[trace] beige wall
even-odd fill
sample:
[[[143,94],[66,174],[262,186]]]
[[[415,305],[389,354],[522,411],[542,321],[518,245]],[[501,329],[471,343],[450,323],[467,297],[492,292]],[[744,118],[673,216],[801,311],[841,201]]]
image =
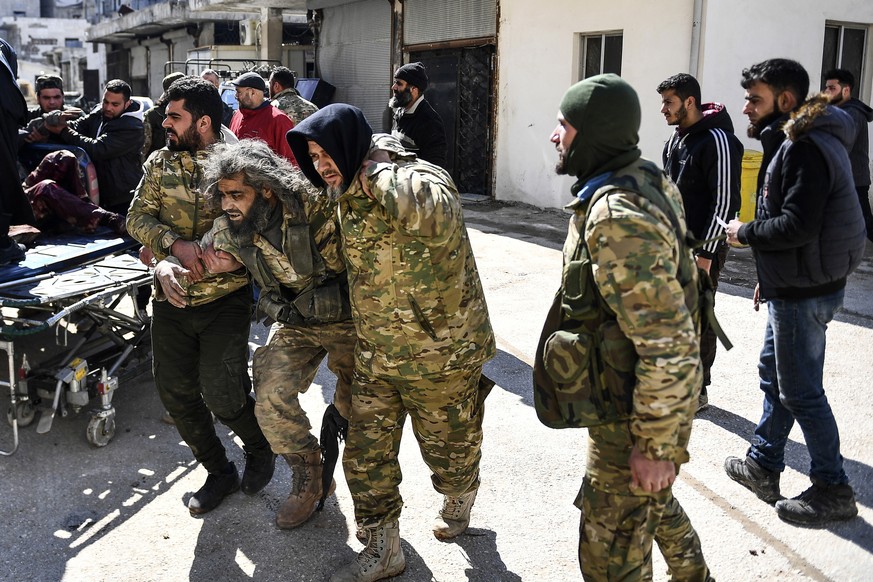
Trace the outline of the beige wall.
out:
[[[661,147],[668,133],[658,112],[660,105],[655,88],[662,79],[688,68],[691,42],[692,0],[664,0],[657,2],[639,2],[632,0],[615,0],[609,3],[572,0],[554,0],[534,3],[524,0],[501,0],[498,49],[499,55],[497,118],[496,192],[498,199],[520,201],[544,207],[561,207],[568,201],[571,178],[555,176],[554,167],[557,156],[548,138],[556,124],[556,117],[561,97],[568,87],[578,80],[576,33],[623,30],[622,76],[634,86],[640,95],[643,112],[643,120],[640,134],[644,155],[659,159]]]

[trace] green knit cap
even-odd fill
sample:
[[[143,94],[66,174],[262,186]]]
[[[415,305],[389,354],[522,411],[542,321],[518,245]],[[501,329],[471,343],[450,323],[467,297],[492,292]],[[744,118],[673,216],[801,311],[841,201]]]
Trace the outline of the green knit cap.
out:
[[[568,152],[567,161],[568,173],[579,178],[571,190],[576,195],[588,179],[605,172],[619,169],[631,163],[640,157],[638,132],[641,118],[640,104],[636,91],[620,77],[611,73],[591,77],[577,83],[566,92],[560,105],[561,114],[578,132]]]

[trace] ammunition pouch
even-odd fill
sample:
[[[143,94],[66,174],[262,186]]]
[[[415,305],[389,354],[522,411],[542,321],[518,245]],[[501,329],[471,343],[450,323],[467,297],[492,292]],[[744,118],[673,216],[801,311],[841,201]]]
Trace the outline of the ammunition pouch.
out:
[[[257,306],[258,312],[275,321],[287,325],[305,325],[331,323],[351,319],[351,309],[348,294],[348,289],[344,276],[328,281],[320,286],[305,290],[292,299],[284,296],[285,287],[278,290],[262,290]]]

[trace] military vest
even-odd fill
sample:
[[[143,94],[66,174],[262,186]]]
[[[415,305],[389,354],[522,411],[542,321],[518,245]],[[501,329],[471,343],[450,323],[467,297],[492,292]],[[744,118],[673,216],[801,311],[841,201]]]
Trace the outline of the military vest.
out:
[[[574,252],[564,268],[562,289],[558,293],[548,314],[537,348],[533,373],[535,409],[541,422],[552,428],[588,427],[627,419],[631,416],[633,394],[636,383],[635,369],[638,357],[633,344],[620,329],[615,313],[600,294],[593,275],[591,258],[584,236],[580,236]],[[612,174],[606,185],[596,191],[585,210],[585,215],[602,198],[615,190],[632,191],[653,204],[668,217],[676,234],[680,249],[677,279],[683,289],[685,303],[692,315],[698,332],[705,326],[712,326],[726,347],[731,349],[714,316],[714,292],[708,274],[697,269],[691,250],[702,244],[691,237],[661,187],[662,171],[650,161],[640,160]]]
[[[282,220],[275,220],[259,235],[274,244],[278,241],[281,250],[288,259],[295,273],[304,278],[309,277],[309,282],[304,289],[296,292],[280,282],[265,261],[259,248],[251,242],[240,245],[239,251],[241,260],[261,288],[256,309],[258,313],[278,322],[289,325],[321,324],[348,320],[351,316],[347,280],[345,272],[338,275],[328,272],[311,233],[315,229],[305,222],[297,224],[286,224],[282,229]]]

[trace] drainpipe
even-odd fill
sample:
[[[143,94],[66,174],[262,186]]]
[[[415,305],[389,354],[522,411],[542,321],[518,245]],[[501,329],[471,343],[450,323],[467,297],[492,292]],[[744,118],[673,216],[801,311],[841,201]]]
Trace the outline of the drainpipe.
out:
[[[700,75],[700,61],[701,45],[702,23],[703,5],[705,0],[694,0],[691,36],[691,41],[689,65],[689,71],[692,76],[699,79]]]

